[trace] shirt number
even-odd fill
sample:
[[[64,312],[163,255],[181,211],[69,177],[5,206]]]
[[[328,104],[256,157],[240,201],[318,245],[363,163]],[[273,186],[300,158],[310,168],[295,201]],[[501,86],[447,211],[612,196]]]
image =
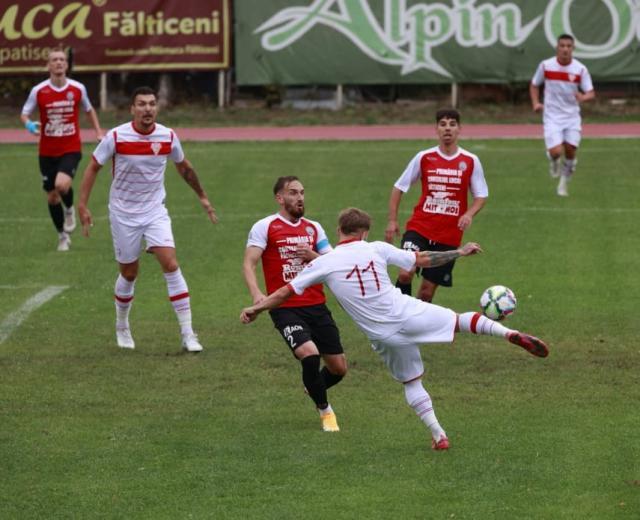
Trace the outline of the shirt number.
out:
[[[361,270],[359,266],[355,265],[351,272],[346,276],[346,280],[351,279],[354,274],[357,277],[362,297],[364,297],[366,293],[363,281],[363,276],[367,271],[371,272],[375,281],[376,286],[378,293],[380,290],[380,284],[379,280],[374,264],[373,259],[365,268]]]

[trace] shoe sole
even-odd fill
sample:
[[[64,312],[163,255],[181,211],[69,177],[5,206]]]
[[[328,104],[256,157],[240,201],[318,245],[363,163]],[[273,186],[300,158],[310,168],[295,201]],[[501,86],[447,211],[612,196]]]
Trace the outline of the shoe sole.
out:
[[[517,333],[515,333],[510,335],[508,339],[512,343],[521,347],[533,355],[539,357],[543,358],[548,356],[548,348],[545,343],[536,337]]]

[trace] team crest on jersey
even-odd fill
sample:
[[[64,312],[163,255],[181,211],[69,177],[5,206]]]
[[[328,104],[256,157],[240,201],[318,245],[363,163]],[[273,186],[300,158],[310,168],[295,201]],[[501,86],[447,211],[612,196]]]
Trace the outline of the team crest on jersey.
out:
[[[153,142],[152,144],[151,142],[151,150],[153,151],[154,155],[158,155],[158,154],[160,151],[162,146],[161,143],[157,142]]]
[[[74,93],[70,91],[68,92],[67,92],[66,96],[69,101],[72,101],[74,98]]]
[[[309,236],[313,236],[315,233],[315,231],[313,227],[309,226],[308,225],[305,229],[307,233]]]
[[[570,74],[568,75],[569,79],[570,82],[574,82],[576,78],[576,76],[574,74]]]
[[[458,169],[462,172],[466,171],[467,167],[467,166],[466,162],[461,161],[458,166]]]

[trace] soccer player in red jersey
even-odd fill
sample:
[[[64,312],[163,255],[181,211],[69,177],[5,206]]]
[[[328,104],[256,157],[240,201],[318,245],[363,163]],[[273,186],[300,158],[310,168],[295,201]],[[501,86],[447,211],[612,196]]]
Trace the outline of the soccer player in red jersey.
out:
[[[585,65],[573,58],[574,39],[571,35],[563,34],[557,39],[556,56],[542,61],[537,68],[530,84],[529,90],[533,111],[543,112],[544,138],[549,160],[549,171],[552,178],[559,178],[557,194],[564,197],[568,196],[568,183],[574,173],[577,161],[576,156],[581,139],[581,127],[580,104],[595,99],[595,92],[590,74]],[[540,88],[544,83],[544,105],[540,99]],[[564,163],[561,165],[561,158],[564,153]]]
[[[460,130],[460,113],[453,109],[441,109],[436,114],[436,129],[439,145],[417,153],[393,187],[389,202],[388,224],[385,233],[385,240],[390,243],[399,234],[398,210],[402,196],[416,183],[420,182],[422,194],[407,224],[401,243],[403,249],[418,251],[444,251],[455,250],[461,243],[464,231],[470,227],[475,216],[483,207],[488,196],[488,190],[482,166],[477,156],[458,146]],[[452,271],[456,260],[452,260],[444,265],[421,269],[422,283],[416,296],[423,301],[431,302],[438,286],[452,287]],[[411,279],[416,271],[400,270],[396,285],[403,293],[411,295]],[[469,192],[474,200],[468,205]]]
[[[189,291],[177,260],[170,218],[164,203],[165,198],[164,175],[168,159],[175,163],[178,172],[197,195],[202,207],[213,224],[217,223],[217,216],[190,162],[185,155],[175,131],[155,122],[158,110],[156,93],[149,87],[139,87],[133,92],[131,111],[134,120],[110,130],[95,150],[83,176],[78,209],[85,237],[93,223],[91,213],[87,207],[89,197],[99,171],[104,164],[113,160],[112,179],[109,200],[109,217],[119,275],[115,284],[116,336],[118,347],[132,349],[135,345],[129,326],[129,314],[134,294],[134,286],[138,273],[142,239],[146,241],[146,250],[155,255],[163,271],[169,297],[179,323],[183,349],[189,352],[201,352],[203,348],[193,330]]]
[[[55,47],[50,50],[47,64],[50,78],[33,87],[21,113],[21,120],[29,132],[40,137],[39,144],[39,162],[43,183],[43,188],[46,192],[50,215],[58,234],[58,251],[68,251],[71,241],[69,235],[76,227],[73,203],[73,194],[72,181],[81,158],[81,145],[79,123],[79,112],[81,107],[86,112],[95,131],[98,142],[103,136],[96,112],[91,105],[84,85],[67,77],[68,64],[66,54],[62,47]],[[38,108],[40,122],[31,121],[30,116]]]
[[[266,298],[258,283],[255,270],[261,260],[267,294],[271,294],[292,281],[309,261],[332,250],[324,230],[320,224],[304,217],[304,187],[296,176],[285,176],[277,179],[273,191],[280,209],[278,213],[266,217],[255,223],[249,234],[243,265],[243,274],[254,304]],[[326,299],[321,284],[315,284],[270,312],[275,327],[281,334],[292,353],[301,363],[303,385],[319,411],[323,431],[339,431],[335,414],[327,399],[327,389],[339,382],[347,372],[347,365],[338,330],[330,312],[325,303]],[[321,356],[325,366],[320,370]]]

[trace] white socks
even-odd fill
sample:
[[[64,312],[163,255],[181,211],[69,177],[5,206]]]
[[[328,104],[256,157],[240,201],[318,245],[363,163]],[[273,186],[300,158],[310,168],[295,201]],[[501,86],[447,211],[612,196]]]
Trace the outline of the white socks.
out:
[[[169,298],[176,314],[180,327],[182,335],[189,335],[193,334],[189,292],[186,282],[181,272],[180,267],[176,271],[168,273],[163,273],[166,281]]]
[[[477,312],[469,312],[458,315],[458,321],[460,332],[468,332],[481,335],[488,335],[506,338],[509,333],[513,332],[512,330],[495,321],[491,320]]]
[[[575,170],[577,162],[577,159],[565,159],[564,162],[562,172],[561,172],[563,177],[571,177],[573,174]]]
[[[414,410],[418,416],[431,431],[432,437],[437,441],[446,436],[445,432],[440,425],[435,414],[430,396],[424,388],[420,379],[418,379],[404,384],[405,396],[408,403]]]
[[[134,296],[134,292],[135,280],[130,282],[119,274],[115,284],[114,292],[116,313],[116,328],[129,328],[129,323],[128,319]]]

